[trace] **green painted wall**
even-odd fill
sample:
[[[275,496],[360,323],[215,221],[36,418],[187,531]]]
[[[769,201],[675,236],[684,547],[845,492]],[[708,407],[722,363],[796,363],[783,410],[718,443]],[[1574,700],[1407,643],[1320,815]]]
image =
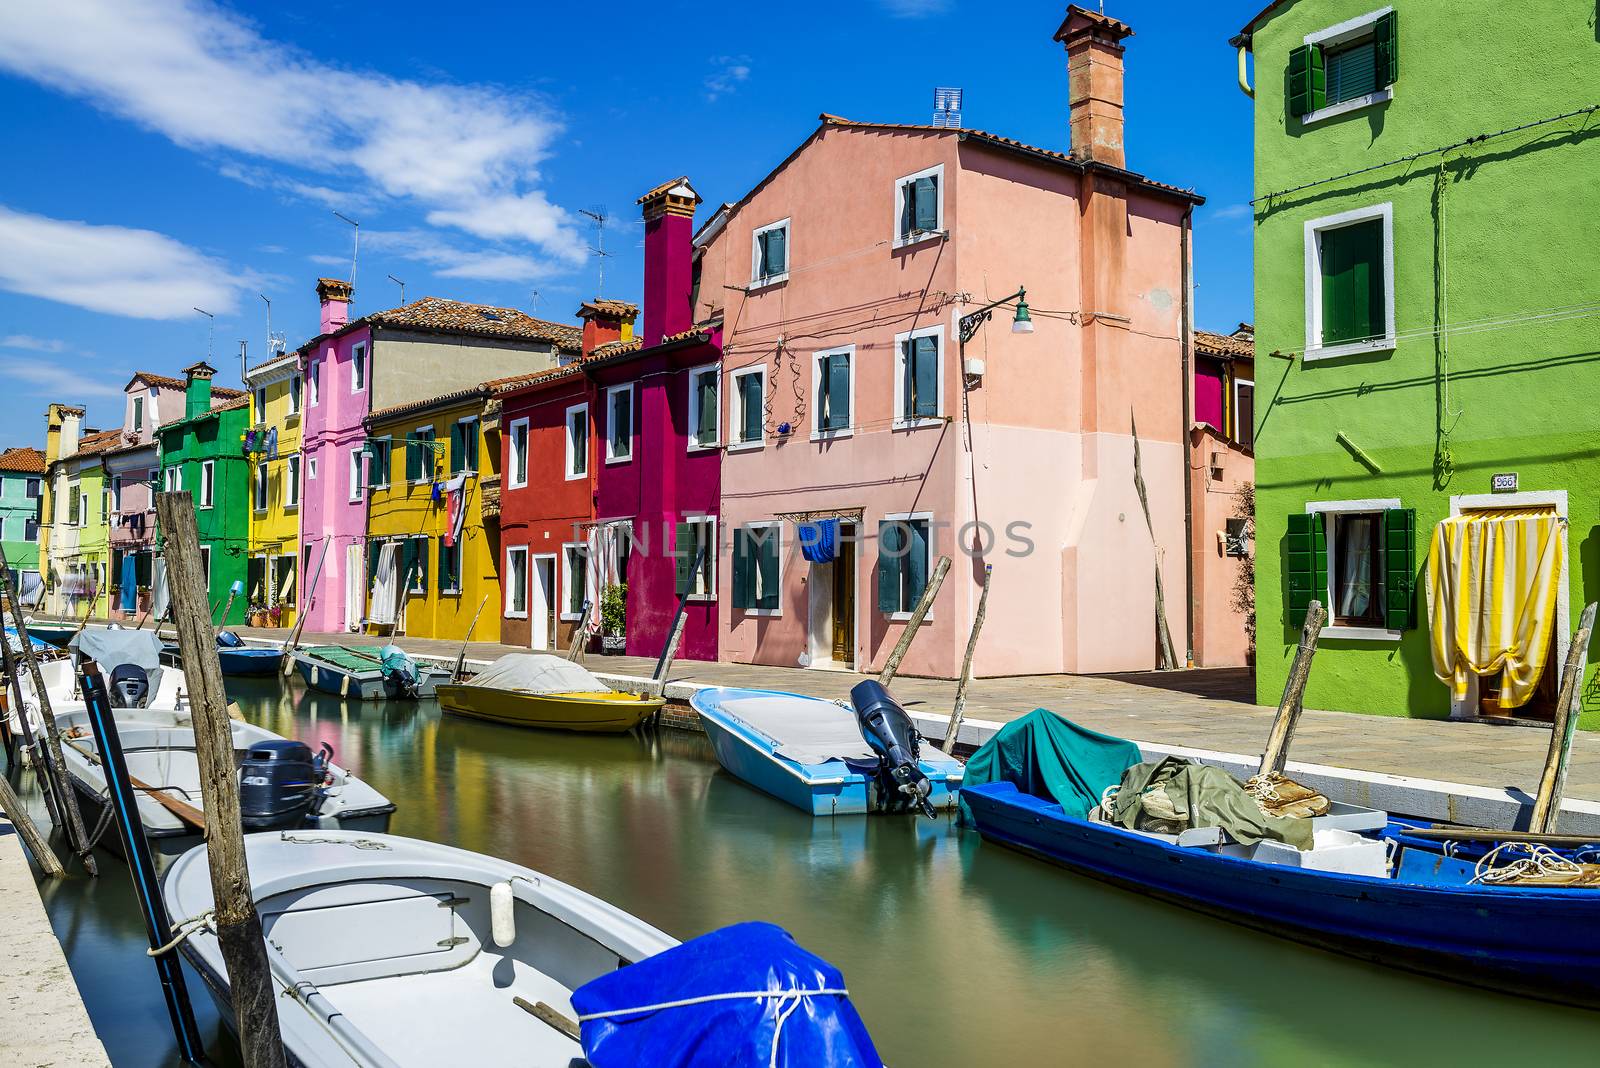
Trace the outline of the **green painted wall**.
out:
[[[40,500],[38,494],[42,493],[43,475],[30,475],[8,471],[0,473],[0,514],[4,519],[4,538],[0,543],[3,547],[7,561],[14,571],[39,571],[39,544],[37,527],[33,541],[25,538],[27,520],[40,520]],[[34,497],[29,497],[27,492],[30,481],[40,488]]]
[[[241,403],[228,408],[214,409],[195,418],[164,426],[160,432],[162,487],[168,484],[166,472],[173,467],[182,468],[182,487],[195,498],[197,526],[202,547],[210,547],[209,599],[213,604],[226,598],[232,582],[246,580],[250,506],[249,465],[240,445],[248,423],[248,408]],[[201,496],[203,466],[206,461],[214,462],[215,482],[211,507],[204,507]],[[235,625],[241,624],[247,598],[237,597],[228,621]]]
[[[1393,351],[1314,361],[1257,359],[1257,537],[1258,699],[1277,703],[1297,636],[1298,622],[1285,619],[1283,535],[1287,516],[1309,502],[1397,497],[1417,514],[1416,562],[1423,565],[1434,524],[1450,514],[1451,495],[1488,494],[1492,473],[1517,472],[1522,491],[1566,490],[1569,497],[1570,621],[1600,594],[1600,316],[1594,312],[1432,337],[1439,324],[1542,315],[1569,305],[1600,304],[1600,113],[1559,121],[1354,176],[1349,172],[1600,103],[1600,37],[1595,0],[1544,0],[1537,14],[1484,0],[1395,0],[1399,36],[1398,75],[1391,100],[1305,127],[1285,113],[1287,56],[1305,35],[1375,10],[1372,0],[1304,0],[1286,5],[1255,29],[1255,263],[1258,352],[1305,353],[1306,221],[1387,201],[1392,204],[1397,344]],[[1419,717],[1447,716],[1448,689],[1432,675],[1420,576],[1417,626],[1396,642],[1323,638],[1305,700],[1312,707]],[[1341,431],[1381,469],[1374,473],[1335,438]],[[1600,730],[1600,703],[1587,699],[1582,726]],[[1329,177],[1337,180],[1261,200],[1268,195]]]

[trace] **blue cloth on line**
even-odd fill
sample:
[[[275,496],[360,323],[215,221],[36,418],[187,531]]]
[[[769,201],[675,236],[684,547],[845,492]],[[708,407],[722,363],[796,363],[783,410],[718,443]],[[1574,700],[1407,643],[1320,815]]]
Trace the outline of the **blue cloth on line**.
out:
[[[829,563],[836,559],[838,548],[839,521],[836,517],[799,524],[798,530],[802,554],[807,561],[820,564]]]

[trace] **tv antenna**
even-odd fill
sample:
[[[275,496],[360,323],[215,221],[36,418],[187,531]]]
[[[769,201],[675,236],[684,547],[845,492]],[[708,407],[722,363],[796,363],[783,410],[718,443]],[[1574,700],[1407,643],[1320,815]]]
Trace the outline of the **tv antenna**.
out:
[[[940,87],[934,89],[934,109],[932,126],[944,128],[960,128],[962,124],[963,89],[952,87]]]
[[[538,308],[541,297],[540,291],[537,288],[531,291],[530,302],[533,316],[538,317]]]
[[[396,283],[400,289],[400,302],[403,307],[406,303],[405,293],[406,283],[391,274],[387,274],[388,279]]]
[[[213,355],[214,327],[214,320],[215,318],[213,314],[197,307],[191,309],[208,318],[208,341],[207,360],[209,363]]]
[[[579,213],[594,221],[596,234],[596,243],[588,249],[599,261],[599,275],[596,293],[597,298],[603,297],[604,279],[604,266],[606,258],[611,255],[604,248],[604,229],[609,216],[603,206],[597,206],[589,209],[580,209]]]
[[[353,294],[356,283],[356,277],[359,249],[359,222],[349,218],[337,210],[333,210],[333,214],[341,220],[352,226],[354,233],[354,242],[352,258],[352,267],[350,275],[351,301],[353,305]]]
[[[258,293],[259,298],[263,300],[266,306],[266,336],[268,355],[269,359],[274,358],[286,351],[286,336],[281,332],[273,332],[271,322],[271,300],[263,294]]]

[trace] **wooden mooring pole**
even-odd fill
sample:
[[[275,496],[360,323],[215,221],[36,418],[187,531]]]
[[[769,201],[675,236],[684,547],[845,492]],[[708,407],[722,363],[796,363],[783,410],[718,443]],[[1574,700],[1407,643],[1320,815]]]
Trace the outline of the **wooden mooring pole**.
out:
[[[489,595],[485,595],[466,633],[452,674],[452,681],[458,682],[462,680],[464,673],[464,664],[469,643],[478,621],[489,599]]]
[[[58,857],[53,852],[28,813],[6,777],[0,774],[0,807],[9,821],[16,827],[28,850],[44,873],[53,878],[65,877],[65,869]]]
[[[992,566],[986,563],[979,601],[964,657],[953,708],[947,727],[943,748],[946,755],[953,756],[963,718],[967,692],[971,679],[971,669],[980,632],[986,617],[987,604],[992,576]]]
[[[1567,775],[1570,751],[1578,719],[1582,678],[1596,618],[1598,604],[1590,603],[1583,611],[1578,629],[1569,647],[1561,679],[1548,753],[1529,824],[1529,831],[1552,835],[1557,829]]]
[[[228,974],[230,994],[245,1068],[284,1068],[285,1058],[275,1003],[276,997],[249,874],[241,821],[232,731],[214,635],[206,615],[207,591],[192,497],[188,493],[172,492],[156,496],[158,521],[167,538],[167,555],[172,608],[190,694],[197,761],[199,766],[217,936]]]
[[[57,827],[64,826],[64,818],[59,810],[49,770],[37,736],[33,731],[22,689],[19,658],[12,650],[8,639],[0,644],[0,655],[3,659],[3,666],[11,682],[13,707],[16,714],[27,763],[31,765],[43,795],[50,820]],[[30,646],[32,640],[23,629],[21,630],[21,645]]]
[[[671,627],[648,688],[650,696],[658,697],[663,695],[668,672],[675,658],[685,625],[687,606],[694,587],[696,577],[700,572],[710,547],[702,543],[697,552],[684,591],[680,596]]]
[[[298,647],[300,638],[323,568],[329,545],[332,539],[325,537],[319,554],[317,567],[314,571],[310,586],[306,588],[306,595],[303,599],[289,642],[285,645],[281,671],[284,676],[290,676],[294,662],[293,654]]]
[[[1282,774],[1287,762],[1289,746],[1303,709],[1303,697],[1320,633],[1327,619],[1327,612],[1319,601],[1312,600],[1308,607],[1300,639],[1261,761],[1257,775]]]
[[[941,556],[912,613],[904,625],[904,629],[900,638],[885,664],[877,680],[881,686],[888,687],[893,680],[916,635],[952,565],[951,557]]]

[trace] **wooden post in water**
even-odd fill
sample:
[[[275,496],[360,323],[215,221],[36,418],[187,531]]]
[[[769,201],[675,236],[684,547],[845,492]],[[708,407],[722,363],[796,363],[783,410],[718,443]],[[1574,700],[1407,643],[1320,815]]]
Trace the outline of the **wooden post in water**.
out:
[[[68,840],[81,858],[85,869],[92,876],[97,876],[98,872],[75,792],[66,773],[59,732],[35,653],[24,626],[18,602],[10,583],[8,560],[0,547],[0,595],[10,600],[15,628],[22,639],[23,658],[27,663],[37,699],[46,742],[46,758],[58,814],[64,818]],[[19,718],[26,720],[26,708],[19,708]],[[8,652],[10,643],[4,643]],[[20,701],[20,687],[17,692]]]
[[[331,538],[324,538],[318,564],[306,593],[302,608],[298,611],[295,626],[292,631],[289,642],[285,645],[281,671],[284,676],[288,676],[292,670],[294,652],[297,648],[307,615],[318,584]]]
[[[231,613],[231,608],[237,594],[238,588],[242,586],[242,582],[236,580],[230,587],[223,610],[221,620],[216,626],[217,633],[226,628],[228,618]],[[205,595],[208,599],[209,591]]]
[[[1303,708],[1303,696],[1320,633],[1327,619],[1327,612],[1319,601],[1313,599],[1308,607],[1299,643],[1261,761],[1257,775],[1281,774],[1286,765],[1289,746]]]
[[[27,763],[31,764],[43,795],[50,818],[58,827],[64,825],[64,819],[57,806],[54,787],[49,777],[49,771],[37,737],[32,729],[23,695],[18,659],[7,640],[0,644],[0,655],[3,659],[3,665],[12,685],[12,697],[23,742],[26,749]],[[21,645],[31,646],[32,640],[23,629],[21,633]]]
[[[986,564],[979,602],[965,653],[953,709],[947,727],[943,750],[948,755],[953,756],[963,716],[967,690],[971,679],[971,670],[980,631],[986,618],[987,603],[992,577],[992,565]]]
[[[687,605],[693,590],[695,577],[699,574],[710,547],[702,543],[697,551],[684,592],[680,596],[679,601],[667,639],[653,674],[649,688],[649,696],[663,696],[668,672],[677,652],[685,625]]]
[[[192,495],[167,491],[156,496],[158,520],[166,536],[171,605],[189,685],[197,762],[199,767],[217,934],[226,969],[245,1068],[284,1068],[285,1059],[275,1002],[275,994],[261,926],[253,898],[242,829],[232,733],[214,634],[205,613],[207,597]]]
[[[878,681],[881,686],[888,687],[898,672],[900,666],[951,567],[951,557],[941,556],[910,617],[906,622],[901,636],[879,675]]]
[[[1590,603],[1585,609],[1568,651],[1561,679],[1548,753],[1536,796],[1529,827],[1530,831],[1552,835],[1557,829],[1568,768],[1568,760],[1579,715],[1581,682],[1596,618],[1597,603]]]
[[[469,642],[482,612],[486,606],[489,595],[485,595],[467,631],[461,646],[452,676],[452,681],[458,682],[462,679],[464,671],[464,663]]]
[[[571,662],[580,663],[584,660],[584,652],[583,647],[587,623],[594,603],[586,599],[583,604],[582,611],[573,631],[572,639],[569,644],[567,659]]]
[[[64,867],[34,823],[31,817],[25,810],[19,798],[4,775],[0,775],[0,808],[17,829],[29,851],[45,874],[53,878],[60,878],[66,875]]]

